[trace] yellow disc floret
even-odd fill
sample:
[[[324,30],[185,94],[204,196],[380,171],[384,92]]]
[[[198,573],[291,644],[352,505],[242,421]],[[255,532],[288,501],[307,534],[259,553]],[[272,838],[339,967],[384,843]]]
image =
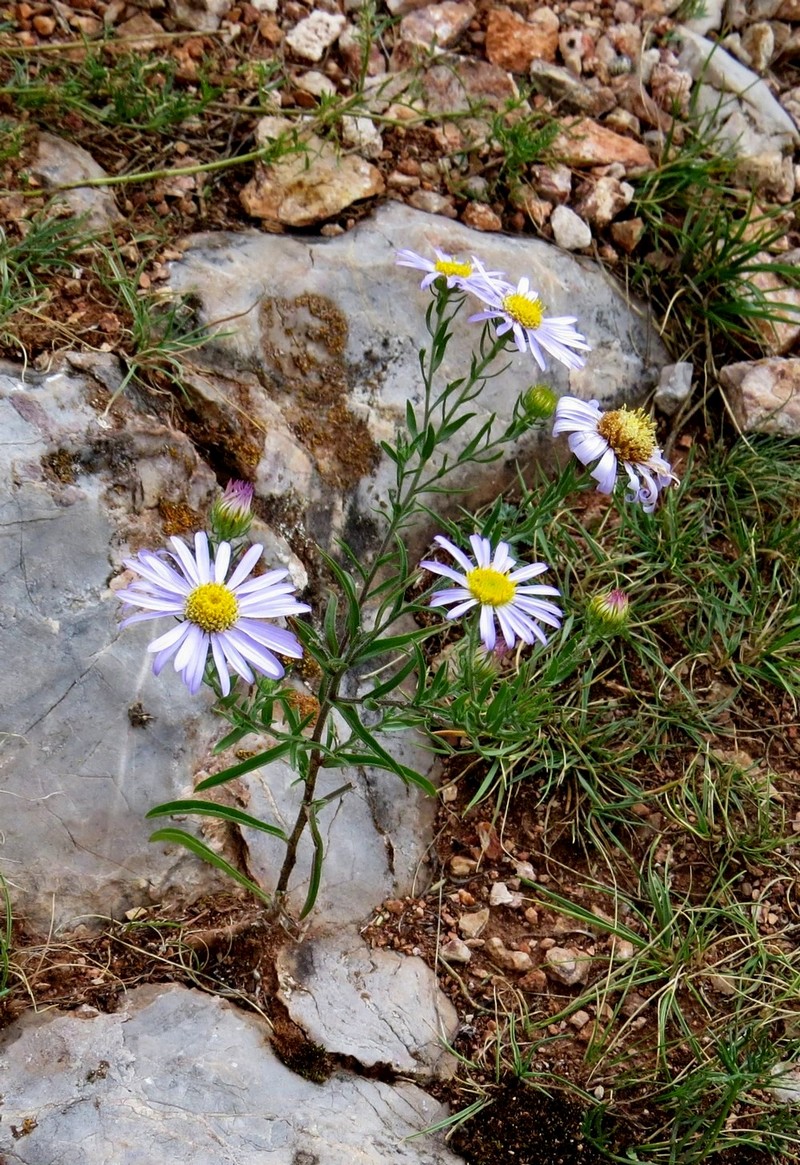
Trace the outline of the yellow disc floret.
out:
[[[541,326],[544,316],[544,303],[537,297],[532,297],[518,292],[514,292],[505,296],[502,301],[502,308],[509,316],[524,328],[534,330]]]
[[[184,611],[185,617],[207,633],[226,631],[234,625],[238,618],[239,610],[237,601],[233,593],[223,584],[210,582],[201,585],[192,590],[186,600]]]
[[[474,598],[480,603],[487,606],[498,607],[506,605],[514,598],[516,591],[516,585],[508,576],[491,567],[477,567],[466,574],[467,587]]]
[[[656,437],[655,422],[642,409],[630,410],[624,407],[604,414],[597,426],[598,433],[607,440],[612,450],[621,460],[636,463],[646,463],[652,456],[656,447]]]
[[[472,264],[450,260],[438,259],[435,264],[435,270],[441,275],[447,277],[457,277],[464,278],[469,277],[472,273]]]

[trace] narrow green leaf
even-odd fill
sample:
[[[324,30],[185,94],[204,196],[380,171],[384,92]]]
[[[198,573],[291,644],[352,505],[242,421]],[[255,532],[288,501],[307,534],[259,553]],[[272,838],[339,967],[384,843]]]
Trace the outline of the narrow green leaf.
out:
[[[403,666],[388,679],[374,688],[364,695],[365,701],[373,700],[377,700],[396,689],[399,685],[414,669],[417,665],[417,659],[413,656],[407,659]]]
[[[280,742],[273,747],[262,752],[201,781],[196,787],[196,791],[200,791],[226,783],[267,764],[286,754],[295,743],[291,740],[285,740]]]
[[[436,796],[436,787],[421,774],[401,764],[387,752],[361,722],[355,709],[351,705],[336,704],[338,710],[356,737],[366,744],[372,756],[362,762],[394,773],[404,780],[412,783],[423,789],[431,796]]]
[[[323,621],[323,626],[326,643],[330,653],[334,655],[338,655],[338,634],[337,629],[338,597],[334,591],[329,591],[327,603]]]
[[[198,799],[187,799],[162,804],[151,809],[146,815],[148,819],[161,816],[169,816],[179,814],[187,814],[205,816],[229,821],[261,831],[286,840],[286,835],[281,829],[230,806],[216,804]]]
[[[321,834],[318,825],[315,810],[313,804],[307,807],[306,813],[312,838],[314,849],[310,874],[309,887],[304,905],[299,916],[300,920],[304,919],[312,910],[318,896],[321,881],[322,869],[324,858],[324,848]]]
[[[245,888],[266,904],[271,906],[271,899],[263,890],[238,870],[213,851],[199,839],[184,831],[174,828],[168,828],[154,832],[150,838],[150,842],[163,842],[182,845],[199,857],[219,869]]]

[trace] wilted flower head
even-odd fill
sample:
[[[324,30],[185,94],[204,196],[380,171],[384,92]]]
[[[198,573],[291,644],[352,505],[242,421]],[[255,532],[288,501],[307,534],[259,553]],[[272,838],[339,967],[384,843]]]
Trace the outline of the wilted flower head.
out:
[[[476,605],[480,605],[480,636],[487,653],[494,650],[497,639],[495,618],[508,648],[513,648],[517,638],[530,645],[536,639],[546,644],[546,636],[538,622],[557,629],[561,624],[561,609],[541,596],[559,596],[557,588],[545,585],[519,585],[549,569],[545,563],[535,563],[515,569],[516,561],[510,554],[508,544],[500,540],[494,552],[488,538],[472,534],[470,541],[475,557],[474,561],[444,536],[439,535],[433,540],[451,555],[463,570],[459,571],[434,560],[420,562],[423,568],[452,580],[458,584],[455,588],[442,589],[433,595],[430,605],[434,607],[455,604],[447,614],[448,619],[457,618]]]
[[[438,279],[444,279],[449,289],[463,289],[464,282],[471,277],[477,269],[484,271],[478,260],[463,261],[439,249],[434,247],[436,259],[432,260],[409,249],[398,250],[396,261],[398,265],[411,267],[426,273],[420,285],[421,289],[425,290]],[[486,273],[501,278],[502,272]]]
[[[545,304],[524,276],[516,286],[484,270],[478,263],[478,271],[463,285],[485,303],[487,309],[470,317],[470,321],[497,320],[497,336],[511,332],[520,353],[529,350],[542,371],[546,368],[545,352],[568,367],[574,369],[581,369],[586,361],[577,353],[591,350],[584,337],[574,327],[576,317],[545,317]]]
[[[216,498],[210,509],[209,518],[212,531],[217,540],[228,541],[245,536],[251,527],[253,517],[251,509],[254,490],[251,484],[238,480],[230,480],[222,496]]]
[[[627,622],[629,610],[629,598],[620,588],[614,588],[610,592],[594,595],[588,603],[588,610],[591,620],[599,629],[608,633],[615,633],[622,629]]]
[[[642,409],[629,410],[626,406],[607,412],[600,410],[597,400],[586,401],[565,395],[557,404],[553,435],[569,433],[568,443],[571,450],[584,466],[599,460],[591,474],[597,481],[599,493],[611,494],[616,484],[619,461],[623,465],[631,488],[625,500],[641,503],[646,513],[654,512],[660,489],[678,480],[656,444],[655,423]]]
[[[309,611],[311,607],[293,598],[294,584],[284,581],[289,571],[280,568],[255,577],[250,575],[264,549],[259,544],[248,549],[227,579],[233,549],[228,541],[221,542],[212,561],[206,533],[196,533],[194,554],[180,538],[171,537],[172,552],[157,554],[144,549],[124,564],[141,576],[118,593],[125,605],[142,608],[141,612],[125,617],[120,627],[150,619],[174,617],[179,623],[150,644],[147,651],[155,653],[153,669],[156,676],[174,655],[174,667],[193,695],[201,686],[210,649],[223,695],[230,693],[230,670],[252,684],[255,671],[277,680],[283,676],[285,670],[273,652],[294,658],[302,657],[302,647],[292,632],[264,621]]]

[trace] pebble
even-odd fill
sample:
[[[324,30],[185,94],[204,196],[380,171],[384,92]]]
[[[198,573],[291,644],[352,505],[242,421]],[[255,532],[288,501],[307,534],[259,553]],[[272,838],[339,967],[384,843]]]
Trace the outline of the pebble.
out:
[[[490,911],[487,906],[477,911],[463,914],[458,921],[458,928],[461,934],[465,938],[476,938],[480,936],[489,921]]]
[[[505,969],[520,972],[530,972],[533,968],[533,963],[530,955],[525,952],[507,949],[499,937],[494,937],[487,940],[486,948],[494,962]]]
[[[591,961],[588,956],[576,948],[570,947],[565,948],[553,946],[545,954],[545,968],[549,975],[568,986],[587,983]]]
[[[285,37],[285,42],[294,54],[306,60],[316,62],[320,61],[329,47],[334,43],[344,30],[347,24],[346,18],[340,14],[335,15],[319,10],[315,10],[299,22]]]
[[[519,900],[519,896],[510,892],[506,884],[502,882],[496,882],[491,887],[489,899],[490,906],[506,905],[510,905]]]
[[[592,241],[592,233],[589,225],[567,206],[559,205],[554,208],[550,220],[556,244],[569,252],[584,249],[590,246]]]
[[[441,956],[446,962],[466,964],[471,960],[472,953],[469,947],[459,937],[454,937],[441,947],[440,952]]]
[[[462,215],[462,221],[468,226],[479,231],[490,232],[496,232],[502,230],[502,218],[483,202],[469,202]]]

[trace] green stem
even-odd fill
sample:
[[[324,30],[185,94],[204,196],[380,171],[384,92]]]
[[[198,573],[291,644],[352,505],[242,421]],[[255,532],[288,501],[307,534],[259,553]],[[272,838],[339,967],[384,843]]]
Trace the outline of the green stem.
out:
[[[128,175],[106,176],[79,180],[47,187],[13,192],[28,198],[46,197],[60,192],[89,187],[98,187],[119,186],[141,182],[219,171],[263,159],[277,147],[274,141],[249,153],[217,161],[190,166],[162,169]],[[13,193],[9,191],[0,191],[0,195],[7,196]]]
[[[358,592],[358,608],[363,610],[391,542],[413,512],[416,497],[447,472],[452,466],[420,483],[427,463],[418,455],[418,463],[412,472],[405,463],[398,473],[398,490],[387,529],[375,554],[370,569],[362,579]],[[308,769],[304,781],[304,792],[297,816],[287,842],[286,852],[275,889],[275,908],[280,909],[296,862],[299,843],[308,824],[323,756],[321,749],[313,747],[309,753]],[[494,341],[486,355],[474,365],[469,376],[461,387],[450,413],[446,413],[447,388],[437,399],[433,400],[433,378],[438,366],[434,356],[435,342],[428,351],[427,365],[423,370],[425,394],[421,432],[425,432],[436,409],[440,407],[445,421],[459,404],[464,402],[505,343],[503,337]],[[354,648],[349,628],[344,627],[338,638],[336,654],[341,661],[320,690],[320,704],[311,738],[312,744],[319,744],[330,712],[338,697],[341,681],[352,664]],[[447,321],[446,312],[449,296],[446,291],[437,296],[435,329],[432,334],[434,341]],[[384,628],[382,624],[357,641],[359,650],[374,640]],[[311,893],[303,909],[304,917],[314,904]],[[321,840],[317,837],[314,842],[317,852]]]

